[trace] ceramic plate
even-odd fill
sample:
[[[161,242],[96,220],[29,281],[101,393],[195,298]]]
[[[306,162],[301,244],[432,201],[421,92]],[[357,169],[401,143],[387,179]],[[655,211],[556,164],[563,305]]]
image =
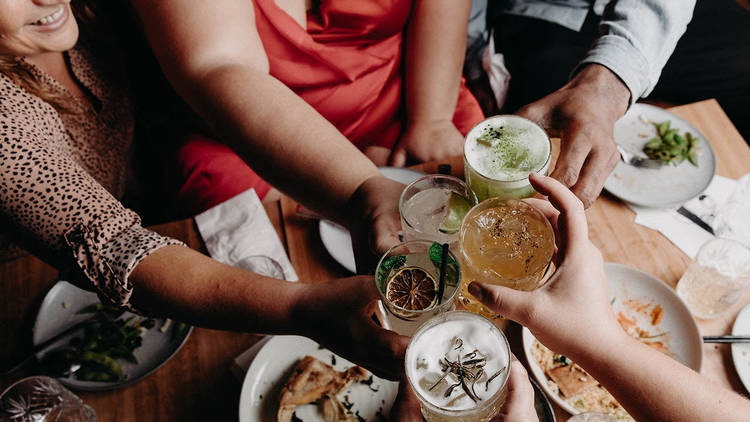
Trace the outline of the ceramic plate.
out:
[[[528,378],[533,387],[535,395],[534,405],[539,421],[540,422],[556,422],[554,411],[549,400],[537,382],[532,378]]]
[[[740,379],[748,392],[750,392],[750,343],[732,343],[731,348],[733,362]],[[742,308],[735,321],[732,330],[732,335],[746,335],[750,334],[750,303]]]
[[[652,122],[671,121],[671,127],[679,130],[682,135],[686,130],[701,139],[699,145],[698,168],[686,160],[678,165],[664,165],[656,169],[638,168],[620,161],[605,183],[604,188],[616,197],[636,205],[651,207],[667,207],[681,204],[703,192],[712,180],[716,167],[715,155],[706,137],[692,125],[679,117],[663,109],[645,104],[636,103],[616,124],[614,130],[614,140],[621,147],[637,155],[645,157],[642,148],[651,139],[656,136],[656,128],[651,124],[643,121],[642,117]]]
[[[315,341],[299,336],[273,336],[259,351],[248,370],[243,383],[239,407],[239,422],[275,421],[278,409],[280,392],[297,361],[308,355],[330,364],[339,372],[353,366],[352,363],[319,346]],[[369,386],[361,383],[354,383],[339,394],[339,398],[348,397],[348,401],[353,404],[350,410],[368,421],[378,420],[378,413],[387,417],[398,392],[398,383],[385,380],[373,376],[373,382]],[[309,404],[296,408],[295,415],[305,422],[324,422],[323,416],[317,405]]]
[[[133,352],[139,364],[134,364],[120,360],[124,372],[127,376],[127,380],[116,382],[81,381],[73,377],[57,378],[61,383],[73,389],[87,391],[101,391],[115,389],[135,382],[152,373],[177,353],[187,339],[192,329],[187,330],[184,334],[173,338],[171,329],[163,333],[158,329],[164,325],[165,319],[155,319],[154,328],[148,330],[143,336],[142,346]],[[33,341],[35,345],[41,343],[81,321],[89,318],[92,314],[78,314],[77,312],[87,306],[99,302],[96,294],[79,288],[65,281],[59,281],[50,290],[45,297],[36,318],[33,335]],[[51,345],[47,351],[67,345],[71,338],[82,335],[80,330],[63,337]],[[127,318],[135,315],[126,311],[120,318]],[[36,358],[43,356],[45,352],[43,350]]]
[[[629,319],[636,321],[636,325],[654,335],[666,333],[658,337],[673,358],[698,372],[700,371],[702,359],[702,339],[695,321],[684,303],[669,286],[649,274],[626,265],[606,262],[605,269],[609,286],[609,291],[615,313],[621,313]],[[578,415],[581,411],[563,399],[549,387],[547,377],[538,363],[532,356],[531,351],[535,338],[528,329],[524,328],[522,334],[523,346],[531,372],[547,395],[569,413]],[[663,313],[660,321],[654,325],[651,311],[658,306],[662,308]],[[750,327],[750,317],[748,321]]]
[[[319,224],[319,231],[321,240],[328,253],[341,265],[352,273],[356,273],[356,268],[355,261],[350,234],[347,229],[335,223],[325,220],[321,220]],[[386,177],[406,185],[425,175],[425,173],[405,168],[393,167],[380,167],[381,173]]]

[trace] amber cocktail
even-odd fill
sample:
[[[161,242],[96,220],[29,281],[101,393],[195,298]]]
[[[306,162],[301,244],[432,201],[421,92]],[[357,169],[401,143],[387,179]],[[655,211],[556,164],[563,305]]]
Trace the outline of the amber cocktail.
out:
[[[459,301],[466,309],[489,316],[494,314],[472,296],[468,291],[468,284],[473,281],[495,284],[526,291],[532,290],[538,287],[551,261],[555,246],[554,232],[547,218],[534,207],[520,200],[493,198],[482,202],[470,210],[463,220],[459,235],[460,259],[464,281],[459,293]]]

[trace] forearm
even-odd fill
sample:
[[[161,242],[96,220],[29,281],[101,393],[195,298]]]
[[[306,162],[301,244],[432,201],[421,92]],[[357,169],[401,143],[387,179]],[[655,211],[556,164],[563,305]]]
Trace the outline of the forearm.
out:
[[[596,63],[589,63],[580,69],[566,86],[566,88],[581,89],[601,100],[598,104],[604,106],[597,111],[613,123],[621,117],[627,110],[631,95],[629,89],[616,73],[604,66]]]
[[[466,1],[444,0],[421,0],[414,3],[407,34],[406,51],[406,113],[409,121],[452,120],[458,96],[461,72],[466,46],[466,34],[470,3]]]
[[[299,298],[303,293],[305,285],[298,283],[291,283],[269,278],[220,263],[186,247],[178,246],[166,246],[155,251],[136,266],[129,278],[135,287],[130,302],[138,309],[152,315],[161,315],[205,327],[238,331],[286,334],[294,331],[293,315]]]
[[[248,67],[232,65],[213,69],[207,73],[191,78],[182,85],[181,92],[197,111],[212,124],[236,152],[257,172],[274,186],[314,210],[334,219],[342,220],[343,205],[364,181],[379,174],[375,166],[330,123],[279,81],[269,75]]]
[[[585,351],[570,353],[570,357],[601,383],[624,407],[636,420],[643,421],[740,421],[745,420],[750,412],[750,403],[739,395],[718,385],[679,363],[673,359],[622,333],[601,342],[599,348],[588,344]]]
[[[346,203],[358,187],[367,179],[378,174],[376,167],[330,123],[291,90],[269,74],[269,65],[262,42],[256,30],[253,3],[247,0],[174,0],[167,2],[152,0],[131,0],[143,23],[145,32],[167,78],[177,91],[253,169],[273,185],[311,208],[329,217],[340,220]]]
[[[669,0],[620,0],[610,2],[604,10],[600,27],[602,33],[581,63],[599,63],[609,68],[625,82],[632,94],[632,102],[649,94],[657,83],[662,70],[691,19],[696,0],[673,1]]]

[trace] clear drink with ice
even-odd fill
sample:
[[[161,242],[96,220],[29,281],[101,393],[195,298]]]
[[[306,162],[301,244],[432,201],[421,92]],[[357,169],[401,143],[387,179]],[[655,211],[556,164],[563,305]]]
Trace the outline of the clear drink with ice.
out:
[[[700,318],[708,319],[715,318],[727,310],[741,297],[743,293],[750,285],[750,249],[736,241],[725,239],[713,239],[703,245],[679,281],[677,287],[677,293],[685,302],[692,314]]]
[[[467,134],[464,147],[465,178],[467,183],[474,191],[480,201],[493,197],[510,198],[521,198],[533,196],[535,192],[528,180],[529,173],[546,174],[549,169],[551,158],[551,143],[545,131],[533,122],[519,116],[509,115],[500,115],[491,117],[480,123]]]
[[[423,417],[429,422],[448,422],[452,421],[483,422],[491,420],[502,408],[507,394],[507,382],[509,374],[510,350],[506,337],[492,322],[481,316],[463,311],[454,311],[441,314],[425,323],[414,335],[407,349],[405,360],[407,379],[420,403]]]
[[[408,185],[403,191],[399,201],[399,209],[401,218],[403,237],[405,241],[417,240],[421,239],[454,245],[458,237],[458,233],[462,219],[469,209],[477,203],[476,197],[471,189],[461,180],[452,176],[440,175],[428,175]]]

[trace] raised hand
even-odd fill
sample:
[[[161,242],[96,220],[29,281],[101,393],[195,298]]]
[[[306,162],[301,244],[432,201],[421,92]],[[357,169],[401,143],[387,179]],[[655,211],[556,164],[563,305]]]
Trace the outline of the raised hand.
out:
[[[561,137],[561,148],[555,169],[551,176],[570,188],[581,200],[585,208],[589,207],[598,196],[607,178],[616,165],[620,157],[613,140],[614,124],[626,112],[631,93],[623,82],[605,67],[597,64],[590,64],[583,68],[568,84],[551,94],[518,110],[517,114],[536,122],[548,131],[549,135]]]

